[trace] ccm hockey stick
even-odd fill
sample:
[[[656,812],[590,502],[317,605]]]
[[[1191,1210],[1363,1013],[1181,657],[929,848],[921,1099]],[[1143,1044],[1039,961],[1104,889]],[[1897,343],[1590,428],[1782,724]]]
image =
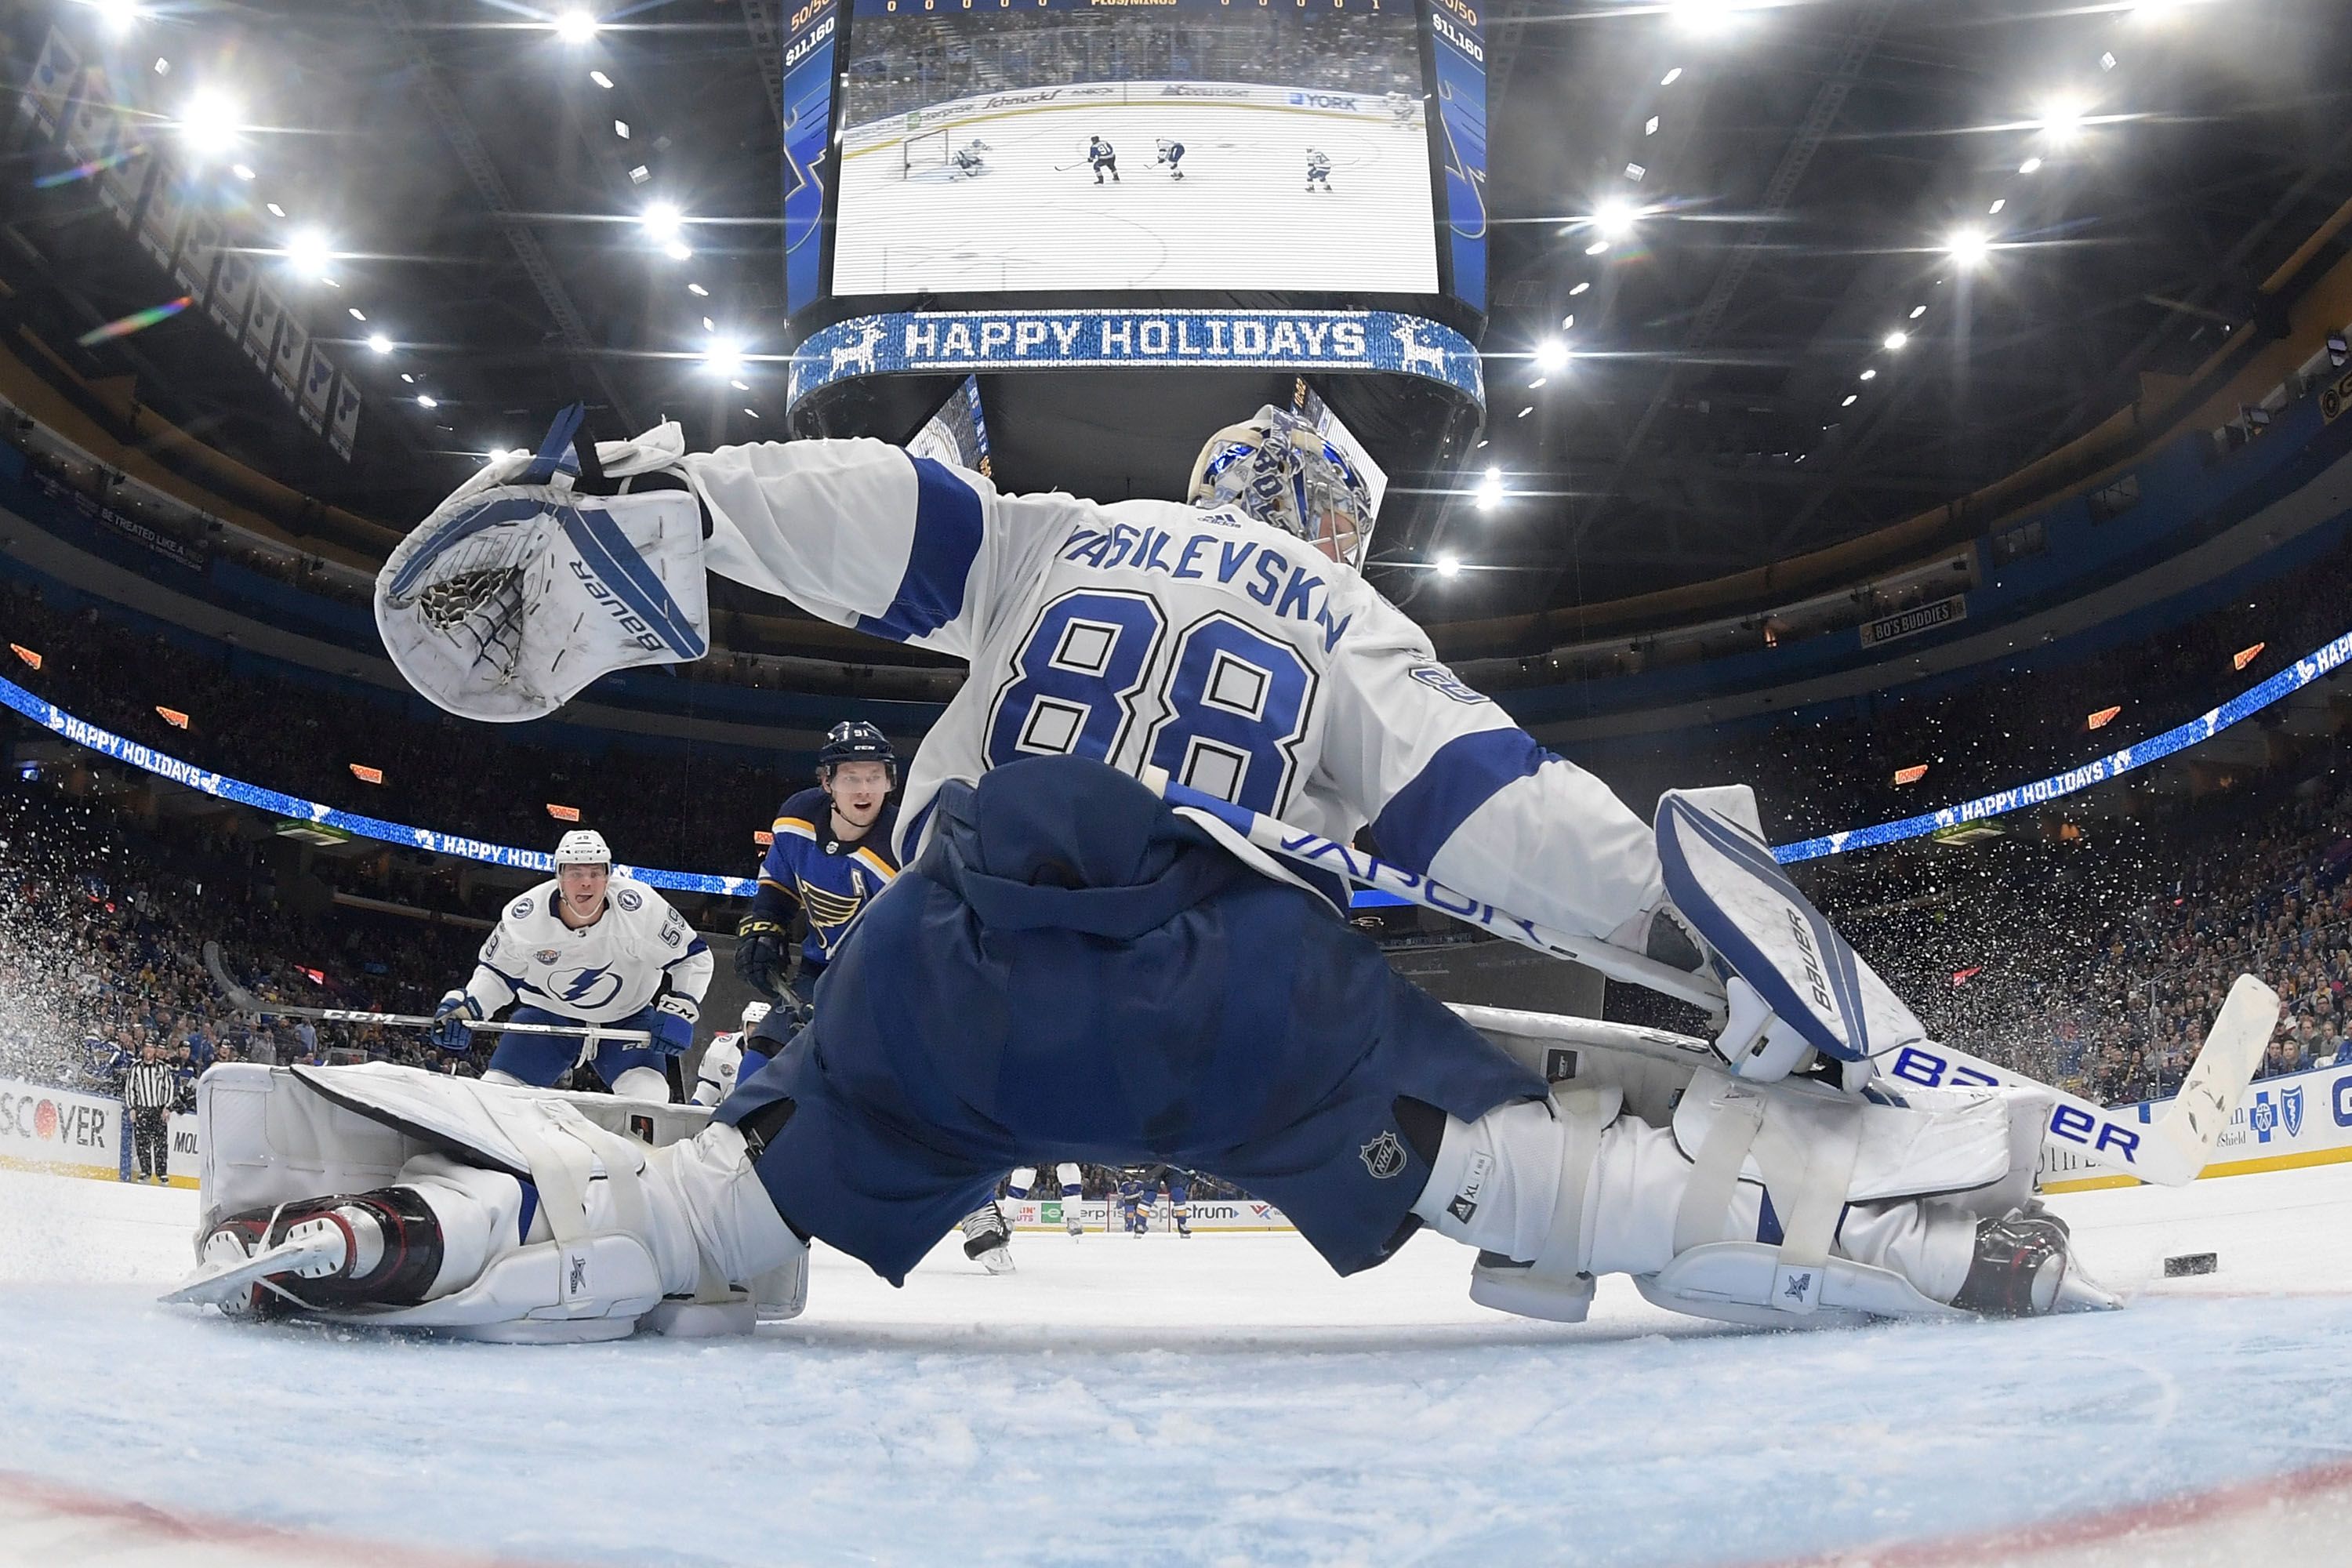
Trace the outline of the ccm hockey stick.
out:
[[[1964,1089],[2007,1085],[2028,1087],[2054,1099],[2045,1142],[2086,1162],[2154,1184],[2178,1187],[2198,1177],[2249,1085],[2279,1016],[2279,997],[2252,974],[2242,974],[2234,984],[2170,1108],[2150,1122],[2137,1121],[1958,1048],[1923,1038],[1891,1047],[1874,1057],[1882,1079],[1897,1088]],[[1697,1005],[1719,1025],[1727,1012],[1723,991],[1709,974],[1685,972],[1601,942],[1544,926],[1367,853],[1174,783],[1161,769],[1147,769],[1142,781],[1171,805],[1211,818],[1263,851],[1454,917],[1481,931]],[[1657,1041],[1662,1057],[1689,1058],[1678,1036]]]
[[[265,1001],[230,978],[222,962],[218,942],[207,940],[203,946],[203,959],[209,976],[229,1004],[238,1012],[407,1027],[431,1027],[436,1022],[431,1016],[355,1010],[306,1007]],[[592,1024],[559,1025],[478,1020],[465,1024],[471,1032],[548,1035],[583,1039],[588,1047],[604,1040],[648,1045],[652,1037],[645,1030],[610,1028]]]

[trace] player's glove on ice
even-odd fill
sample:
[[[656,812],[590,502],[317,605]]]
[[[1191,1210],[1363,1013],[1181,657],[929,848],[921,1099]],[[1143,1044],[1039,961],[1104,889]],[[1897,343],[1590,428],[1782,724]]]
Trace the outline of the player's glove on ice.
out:
[[[781,923],[755,912],[745,917],[738,926],[734,963],[739,977],[751,988],[772,1000],[781,1000],[784,994],[783,976],[788,965],[787,932]]]
[[[432,1043],[447,1051],[464,1053],[472,1049],[473,1038],[468,1025],[486,1016],[480,1005],[464,989],[454,989],[446,994],[436,1007],[428,1037]]]

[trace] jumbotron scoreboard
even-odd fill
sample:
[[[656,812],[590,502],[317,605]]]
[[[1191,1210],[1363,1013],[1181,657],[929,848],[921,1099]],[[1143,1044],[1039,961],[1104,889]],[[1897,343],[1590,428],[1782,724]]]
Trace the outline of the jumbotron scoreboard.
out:
[[[1174,492],[1201,438],[1307,382],[1391,468],[1457,458],[1484,415],[1477,353],[1486,299],[1486,73],[1480,17],[1471,0],[813,0],[791,16],[784,58],[784,279],[795,346],[790,399],[795,432],[908,437],[964,376],[978,376],[1009,480],[1066,485],[1100,497]]]

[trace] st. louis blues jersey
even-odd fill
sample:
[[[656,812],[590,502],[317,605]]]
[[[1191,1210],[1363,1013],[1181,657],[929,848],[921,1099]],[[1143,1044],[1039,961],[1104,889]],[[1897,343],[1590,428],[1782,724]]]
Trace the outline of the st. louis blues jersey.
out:
[[[831,827],[831,799],[821,787],[798,792],[783,803],[772,826],[772,841],[761,869],[754,907],[759,913],[782,923],[795,904],[805,913],[808,930],[803,944],[804,972],[827,964],[851,923],[869,900],[897,877],[899,864],[893,847],[897,820],[897,803],[887,803],[873,826],[858,840],[846,843],[835,837]]]
[[[969,661],[971,674],[922,742],[899,799],[898,860],[919,847],[939,786],[1025,754],[1079,753],[1133,773],[1156,764],[1181,783],[1345,843],[1369,823],[1385,857],[1470,895],[1570,932],[1605,936],[1664,898],[1651,830],[1596,778],[1546,750],[1437,660],[1425,635],[1360,578],[1305,542],[1229,511],[1142,499],[1103,505],[1060,494],[1000,495],[985,479],[871,439],[733,446],[683,460],[715,519],[705,565],[836,623]],[[1271,858],[1220,831],[1245,859],[1280,876]]]
[[[559,883],[552,878],[510,901],[484,945],[466,990],[487,1016],[516,1001],[566,1017],[599,1024],[614,1024],[644,1009],[667,989],[699,1002],[710,980],[714,962],[707,943],[656,890],[625,875],[610,876],[604,914],[593,923],[574,931],[558,914]]]

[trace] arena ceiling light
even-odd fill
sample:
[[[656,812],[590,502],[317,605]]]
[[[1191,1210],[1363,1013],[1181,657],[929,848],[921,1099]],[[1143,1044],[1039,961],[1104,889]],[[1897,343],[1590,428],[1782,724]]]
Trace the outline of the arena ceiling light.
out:
[[[146,16],[144,7],[133,0],[87,0],[109,30],[118,33],[125,32]]]
[[[393,341],[386,335],[381,332],[369,334],[365,341],[367,348],[380,355],[389,354],[394,346]]]
[[[1475,505],[1482,511],[1491,511],[1500,505],[1504,493],[1499,467],[1490,466],[1475,492]]]
[[[2069,96],[2062,96],[2043,104],[2037,119],[2038,128],[2042,136],[2054,146],[2067,146],[2079,140],[2084,132],[2088,108],[2082,100]]]
[[[1538,343],[1534,352],[1533,358],[1536,368],[1542,374],[1548,376],[1565,369],[1570,361],[1570,353],[1566,343],[1558,338],[1548,338]]]
[[[1891,353],[1900,352],[1908,345],[1909,336],[1907,332],[1898,330],[1888,333],[1883,341],[1883,348]]]
[[[1449,554],[1439,556],[1434,563],[1436,574],[1441,577],[1451,578],[1458,575],[1462,568],[1462,563],[1458,557]]]
[[[731,379],[740,374],[743,367],[743,349],[740,343],[730,338],[714,338],[706,348],[703,358],[703,367],[714,374]]]
[[[439,405],[438,400],[428,395],[419,394],[415,401],[420,407],[429,411],[437,408]]]
[[[226,152],[236,143],[243,117],[242,107],[225,94],[210,89],[195,93],[184,108],[177,126],[183,140],[192,151],[202,156]]]
[[[1601,239],[1612,242],[1631,236],[1642,215],[1641,208],[1621,198],[1612,198],[1599,205],[1591,220],[1594,229]]]
[[[1983,264],[1990,255],[1992,242],[1984,230],[1974,227],[1964,227],[1956,230],[1947,237],[1943,248],[1955,263],[1963,269],[1972,269]]]
[[[298,233],[289,241],[284,253],[289,264],[297,275],[310,279],[324,279],[331,267],[333,257],[332,243],[323,232],[314,229],[306,229]]]
[[[600,31],[601,25],[596,17],[586,10],[574,8],[561,13],[554,17],[551,27],[558,39],[568,45],[583,45],[593,40]]]

